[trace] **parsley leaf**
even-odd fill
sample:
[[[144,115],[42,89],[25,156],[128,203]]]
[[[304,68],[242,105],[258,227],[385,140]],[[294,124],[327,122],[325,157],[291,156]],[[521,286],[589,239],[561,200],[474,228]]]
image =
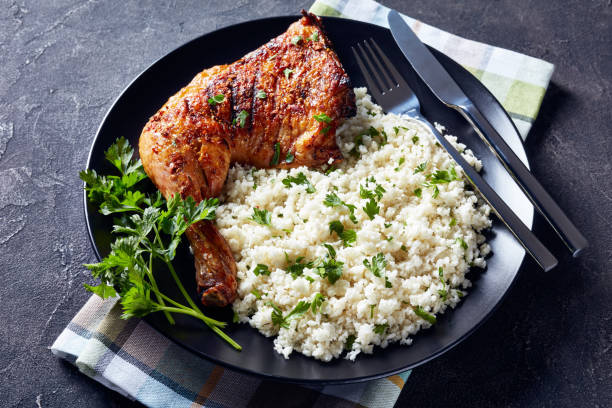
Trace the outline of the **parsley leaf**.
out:
[[[414,195],[420,198],[421,198],[422,194],[422,189],[420,188],[418,188],[413,191]]]
[[[253,270],[253,272],[256,276],[263,275],[269,276],[271,272],[268,266],[264,264],[257,264]]]
[[[303,172],[299,172],[297,177],[288,176],[282,180],[283,186],[284,184],[286,188],[290,188],[292,183],[298,185],[307,185],[306,191],[309,195],[317,191],[315,188],[306,177]]]
[[[302,36],[301,36],[297,35],[299,36],[294,36],[291,41],[291,42],[293,45],[297,45],[299,42],[303,40]]]
[[[324,260],[320,260],[320,264],[317,268],[319,275],[323,278],[327,278],[330,283],[333,284],[340,278],[342,274],[342,270],[344,263],[335,259],[336,253],[334,249],[331,245],[327,244],[323,244],[328,251],[328,255]]]
[[[316,293],[312,301],[311,305],[311,309],[313,314],[316,314],[318,310],[320,310],[322,304],[325,300],[325,297],[320,293]]]
[[[435,315],[429,313],[425,311],[422,307],[418,306],[414,307],[413,306],[413,310],[417,316],[418,316],[425,320],[431,324],[435,324],[437,320],[435,316]]]
[[[413,144],[417,144],[419,140],[419,137],[417,136],[413,136],[412,139]]]
[[[350,229],[346,229],[340,221],[336,220],[329,223],[329,227],[330,235],[334,232],[340,237],[343,242],[343,246],[350,247],[352,243],[356,242],[357,236],[356,231]]]
[[[368,216],[370,220],[373,220],[377,214],[379,214],[380,207],[379,207],[374,198],[371,198],[362,209]]]
[[[455,239],[458,244],[465,250],[469,249],[467,244],[463,239],[462,237],[458,237]]]
[[[351,351],[353,348],[354,343],[356,339],[356,335],[352,334],[348,336],[344,346],[344,349],[348,351]]]
[[[323,203],[327,206],[330,207],[345,206],[349,211],[349,218],[354,224],[358,223],[357,219],[354,213],[356,206],[346,203],[342,200],[339,197],[336,193],[332,192],[332,193],[327,194]]]
[[[413,175],[414,174],[416,174],[422,172],[426,169],[427,165],[427,162],[425,162],[420,164],[415,168]]]
[[[439,267],[438,271],[439,279],[443,286],[442,290],[438,290],[438,294],[441,296],[442,300],[446,301],[447,299],[448,292],[446,287],[446,283],[444,279],[443,272],[443,268]]]
[[[91,286],[87,284],[83,284],[86,290],[95,294],[104,299],[117,296],[117,294],[113,286],[107,284],[103,282],[96,286]]]
[[[261,300],[262,298],[262,293],[257,289],[253,289],[252,291],[251,289],[251,294],[252,294],[257,298],[255,299]]]
[[[220,103],[222,103],[225,99],[225,95],[221,94],[218,94],[208,99],[208,103],[212,106],[214,106]]]
[[[313,115],[313,118],[319,122],[323,122],[329,124],[332,122],[332,118],[331,118],[327,115],[324,113],[319,113],[321,114],[317,114]]]
[[[385,258],[383,253],[378,253],[377,255],[373,256],[371,261],[365,258],[363,261],[364,266],[369,270],[377,277],[381,277],[381,272],[386,268],[387,262]]]
[[[314,31],[311,35],[311,36],[306,39],[309,41],[317,42],[319,39],[319,33],[318,31]]]
[[[308,262],[303,262],[304,257],[298,257],[293,264],[288,257],[285,253],[287,264],[288,264],[287,268],[287,272],[292,275],[293,279],[295,279],[303,274],[304,269],[309,268],[307,269],[314,268],[315,264],[316,263],[312,261]]]
[[[374,333],[381,335],[384,335],[388,327],[388,323],[383,323],[385,324],[376,324],[374,329]]]
[[[289,79],[290,75],[294,72],[294,70],[289,68],[285,68],[283,72],[286,79]]]
[[[451,227],[456,225],[456,223],[457,223],[455,218],[452,218],[450,222],[449,221],[449,226],[451,226]]]
[[[237,116],[236,119],[236,121],[241,128],[244,128],[246,124],[246,119],[248,118],[249,114],[246,110],[241,110]]]
[[[285,316],[283,316],[282,311],[274,303],[270,302],[266,303],[273,309],[271,314],[271,318],[274,325],[277,326],[288,329],[290,320],[298,318],[308,311],[311,305],[309,302],[299,301],[297,305]]]
[[[261,225],[267,226],[271,226],[271,214],[268,210],[264,209],[262,210],[256,207],[253,207],[253,215],[249,219]]]
[[[274,166],[278,164],[279,163],[280,153],[280,143],[278,142],[276,142],[274,146],[274,152],[273,156],[270,161],[270,166]]]

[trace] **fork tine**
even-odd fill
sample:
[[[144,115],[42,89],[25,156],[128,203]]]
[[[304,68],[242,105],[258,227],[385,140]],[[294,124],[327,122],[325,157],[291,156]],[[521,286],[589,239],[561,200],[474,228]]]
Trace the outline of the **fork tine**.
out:
[[[375,82],[371,75],[370,75],[357,51],[354,47],[351,47],[352,50],[357,62],[360,69],[368,85],[370,91],[374,97],[376,99],[380,98],[381,94],[380,88]]]
[[[375,39],[370,38],[370,41],[376,50],[378,54],[383,61],[388,71],[389,71],[395,82],[397,84],[401,87],[409,88],[407,84],[400,73],[396,69],[392,63],[388,58],[383,52],[378,45],[374,40]]]
[[[383,67],[381,63],[379,58],[369,45],[367,39],[364,42],[365,47],[368,51],[368,53],[372,58],[378,68],[377,72],[382,73],[382,75],[386,81],[385,84],[385,89],[390,90],[397,86],[397,82],[394,82],[389,76],[387,72]],[[374,39],[370,38],[371,42]]]
[[[373,75],[379,85],[379,89],[380,89],[382,94],[391,89],[385,85],[385,84],[382,80],[377,70],[371,60],[369,55],[364,49],[361,43],[358,43],[357,46],[369,70]]]

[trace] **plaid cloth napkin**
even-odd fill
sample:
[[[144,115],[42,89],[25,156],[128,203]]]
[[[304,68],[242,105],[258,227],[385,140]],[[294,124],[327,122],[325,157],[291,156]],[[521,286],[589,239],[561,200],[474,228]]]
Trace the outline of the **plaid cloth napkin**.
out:
[[[554,69],[553,65],[548,62],[505,49],[462,38],[408,17],[402,16],[423,42],[442,52],[459,63],[481,81],[503,106],[515,123],[521,135],[525,139],[537,115]],[[309,10],[317,15],[342,17],[376,24],[388,28],[387,17],[389,9],[372,0],[317,0]]]
[[[192,354],[173,343],[139,319],[123,320],[119,318],[121,311],[116,299],[102,299],[93,295],[51,346],[51,352],[73,363],[85,374],[127,397],[152,407],[202,407],[237,408],[249,406],[282,406],[285,401],[292,401],[300,406],[389,408],[394,405],[411,371],[366,383],[332,386],[321,386],[280,384],[234,372],[215,365]],[[469,70],[496,96],[510,114],[521,134],[525,138],[537,114],[554,68],[550,63],[507,50],[461,38],[404,16],[423,41],[450,56]],[[386,26],[387,8],[371,0],[317,0],[310,9],[317,15],[344,17]]]

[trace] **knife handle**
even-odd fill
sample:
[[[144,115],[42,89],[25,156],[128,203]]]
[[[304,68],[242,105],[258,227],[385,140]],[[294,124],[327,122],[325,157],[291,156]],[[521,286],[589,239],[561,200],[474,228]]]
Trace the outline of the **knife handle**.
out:
[[[462,106],[451,106],[461,113],[500,160],[513,178],[536,208],[551,225],[575,257],[588,246],[588,242],[563,211],[504,140],[501,136],[474,105],[470,103]]]

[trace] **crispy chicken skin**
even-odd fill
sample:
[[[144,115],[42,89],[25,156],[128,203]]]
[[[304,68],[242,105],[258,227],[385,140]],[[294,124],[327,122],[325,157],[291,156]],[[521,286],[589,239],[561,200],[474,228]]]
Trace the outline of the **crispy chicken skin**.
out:
[[[201,72],[185,87],[169,99],[144,127],[139,142],[139,151],[146,173],[166,198],[178,193],[183,197],[191,196],[198,202],[203,199],[218,196],[221,191],[231,163],[241,163],[261,168],[276,167],[317,166],[343,159],[335,139],[336,129],[343,119],[355,114],[355,97],[346,74],[322,28],[320,18],[302,11],[303,17],[289,27],[287,31],[232,64],[215,66]],[[198,292],[204,305],[224,306],[234,301],[237,287],[235,262],[229,247],[212,222],[204,221],[190,227],[187,231],[195,259]],[[223,101],[211,104],[208,99],[218,95],[224,95]],[[324,114],[331,118],[330,122],[316,120],[314,115]],[[293,154],[294,160],[285,160]]]

